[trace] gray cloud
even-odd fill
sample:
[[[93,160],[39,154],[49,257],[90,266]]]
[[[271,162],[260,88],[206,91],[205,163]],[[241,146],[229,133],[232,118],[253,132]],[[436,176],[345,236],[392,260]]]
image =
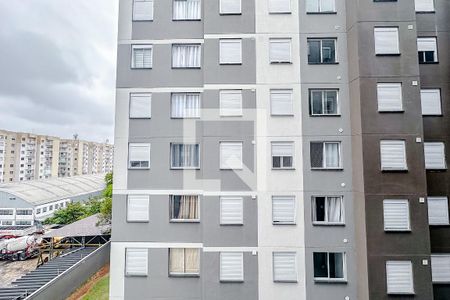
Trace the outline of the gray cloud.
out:
[[[73,133],[78,133],[80,138],[98,141],[112,139],[114,112],[115,58],[117,18],[117,0],[2,0],[0,7],[0,128],[18,131],[28,131],[65,137],[71,137]]]

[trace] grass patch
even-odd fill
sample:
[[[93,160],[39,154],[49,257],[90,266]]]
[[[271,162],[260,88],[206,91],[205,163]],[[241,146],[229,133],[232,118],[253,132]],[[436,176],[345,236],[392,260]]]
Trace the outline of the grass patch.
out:
[[[84,300],[108,300],[109,298],[109,274],[108,274],[96,282],[96,284],[92,286],[89,290],[81,299]]]

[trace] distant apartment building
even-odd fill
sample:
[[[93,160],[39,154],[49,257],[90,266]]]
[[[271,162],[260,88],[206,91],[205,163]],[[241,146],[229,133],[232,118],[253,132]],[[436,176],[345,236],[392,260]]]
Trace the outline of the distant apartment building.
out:
[[[83,141],[76,139],[62,139],[58,137],[0,130],[0,183],[51,178],[104,173],[112,171],[113,155],[113,146],[109,144]]]

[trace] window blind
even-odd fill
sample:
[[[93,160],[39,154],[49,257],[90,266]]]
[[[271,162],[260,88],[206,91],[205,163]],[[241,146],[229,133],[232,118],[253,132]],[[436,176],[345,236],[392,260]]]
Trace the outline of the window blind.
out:
[[[153,0],[134,0],[133,5],[133,20],[136,21],[149,21],[153,20]]]
[[[239,224],[243,224],[243,197],[220,197],[220,224],[224,225]]]
[[[297,275],[296,256],[296,252],[273,252],[273,277],[274,281],[279,282],[297,282]]]
[[[438,89],[422,89],[421,92],[421,102],[422,114],[425,115],[440,115],[442,114],[441,105],[441,99],[440,90]]]
[[[400,111],[403,109],[402,100],[402,88],[401,83],[378,83],[377,86],[378,110],[381,111]]]
[[[449,215],[448,198],[446,197],[428,197],[427,201],[428,203],[428,214],[429,224],[432,225],[448,225],[449,223]]]
[[[220,99],[220,115],[223,116],[242,116],[242,91],[240,90],[222,90],[219,95]]]
[[[269,0],[269,13],[290,13],[291,11],[291,0]]]
[[[151,118],[151,104],[152,94],[134,93],[130,95],[130,110],[129,114],[130,118]]]
[[[132,67],[135,68],[139,69],[146,68],[144,69],[151,68],[152,68],[152,49],[153,51],[152,45],[133,45],[132,48]]]
[[[415,11],[420,12],[432,12],[435,10],[434,5],[434,0],[415,0]]]
[[[387,261],[386,264],[387,286],[387,290],[388,294],[414,294],[412,265],[411,261]]]
[[[296,209],[295,206],[295,196],[272,196],[272,212],[273,224],[295,224]]]
[[[271,63],[290,63],[291,61],[291,39],[270,39],[269,42],[269,58]]]
[[[144,143],[130,143],[129,146],[129,167],[132,168],[150,168],[150,144]]]
[[[242,40],[240,39],[223,39],[219,41],[220,53],[220,64],[241,64],[242,62]]]
[[[220,169],[243,169],[242,156],[242,149],[243,145],[242,142],[220,142]]]
[[[384,231],[403,231],[410,230],[409,204],[408,200],[400,199],[391,199],[383,201],[384,219]]]
[[[294,114],[293,110],[293,91],[288,89],[286,90],[271,90],[270,92],[271,110],[271,114],[274,115],[292,115]]]
[[[200,20],[201,18],[201,1],[199,0],[174,0],[173,5],[173,19],[176,20]]]
[[[172,93],[171,98],[171,118],[200,118],[200,93]]]
[[[375,54],[400,54],[399,46],[398,27],[375,27],[374,31],[375,41]]]
[[[148,276],[148,249],[138,248],[126,248],[126,255],[125,272],[127,276]]]
[[[241,12],[241,0],[220,0],[220,13],[223,14],[240,14]]]
[[[426,169],[430,169],[434,170],[439,169],[446,169],[445,151],[445,147],[444,143],[438,142],[425,142],[424,145],[425,165]]]
[[[127,216],[127,221],[132,222],[145,222],[149,221],[149,196],[147,195],[128,195]]]
[[[400,140],[381,140],[380,143],[381,165],[382,170],[406,170],[407,168],[406,157],[405,142]]]
[[[272,156],[293,156],[294,154],[294,144],[291,142],[273,142],[272,145]]]
[[[201,68],[201,45],[172,45],[172,67],[177,68]]]
[[[220,281],[244,281],[243,252],[220,252]]]
[[[432,282],[435,283],[450,283],[450,255],[448,254],[444,255],[440,254],[432,254],[431,256],[432,278]]]

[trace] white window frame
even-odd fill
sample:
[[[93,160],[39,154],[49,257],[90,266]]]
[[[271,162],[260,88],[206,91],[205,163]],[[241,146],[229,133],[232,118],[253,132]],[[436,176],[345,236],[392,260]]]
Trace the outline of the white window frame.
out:
[[[406,142],[403,140],[380,140],[380,156],[381,170],[384,171],[407,171],[408,169],[407,161],[406,148]],[[403,146],[403,167],[392,167],[384,165],[383,164],[383,144],[387,145],[394,142],[401,142]]]
[[[335,89],[331,88],[329,89],[309,89],[309,98],[310,110],[311,116],[339,116],[341,115],[340,111],[339,90],[340,89]],[[336,92],[336,104],[337,110],[336,114],[334,114],[324,113],[324,108],[326,105],[326,100],[325,93],[328,92]],[[313,98],[313,93],[315,92],[321,92],[322,98],[322,113],[320,114],[314,113]]]
[[[128,152],[128,168],[131,169],[150,169],[151,165],[151,144],[149,143],[129,143]],[[148,167],[135,167],[131,166],[131,162],[132,162],[130,158],[131,154],[130,156],[131,148],[134,147],[148,147]],[[140,161],[143,162],[145,161]]]
[[[306,9],[307,13],[314,14],[324,14],[335,13],[336,11],[336,4],[335,0],[331,0],[333,1],[333,10],[329,11],[323,11],[322,9],[323,3],[321,3],[325,0],[306,0],[307,3],[309,1],[316,1],[317,3],[317,10],[312,11],[308,10],[308,6],[306,2],[306,6]]]
[[[322,167],[311,167],[312,170],[339,170],[343,168],[342,165],[342,149],[341,142],[339,141],[311,141],[311,145],[313,143],[321,143],[322,145]],[[338,148],[339,162],[338,167],[331,167],[327,166],[326,153],[326,144],[338,144]],[[311,156],[311,152],[310,155]],[[311,157],[310,158],[311,161]]]
[[[200,21],[202,17],[202,5],[201,0],[172,0],[172,7],[173,5],[172,14],[172,20],[177,21]],[[175,15],[175,2],[199,2],[198,6],[199,6],[200,9],[199,16],[198,18],[188,18],[190,17],[182,18],[176,18]]]
[[[241,141],[223,141],[219,142],[220,169],[223,170],[242,170],[243,168],[243,142]],[[222,164],[222,159],[223,153],[222,146],[229,144],[236,144],[234,145],[240,144],[240,156],[241,160],[239,165],[233,166],[226,165]]]
[[[239,3],[239,10],[237,11],[224,11],[223,4],[224,0],[219,0],[220,2],[219,7],[219,11],[220,15],[232,15],[241,14],[242,12],[242,1],[240,0],[235,0],[233,1],[238,1]],[[226,1],[230,1],[230,0],[226,0]]]
[[[445,170],[447,169],[445,144],[442,142],[425,142],[424,145],[425,167],[428,170]],[[440,165],[435,165],[430,161],[431,157],[430,156],[430,152],[431,148],[436,148],[434,147],[439,147],[441,152],[439,157],[440,161]]]
[[[449,209],[449,204],[448,197],[431,197],[429,196],[427,200],[428,202],[428,221],[430,226],[446,226],[450,224]],[[438,203],[433,205],[435,206],[434,210],[438,210],[438,211],[443,214],[439,216],[432,216],[431,214],[430,203],[434,203]],[[432,218],[437,219],[439,219],[439,221],[432,221]],[[443,205],[443,207],[440,206]]]
[[[145,248],[126,248],[125,253],[125,276],[134,277],[147,277],[148,275],[148,253],[149,249]],[[144,267],[145,271],[141,272],[133,272],[128,269],[130,263],[129,260],[130,259],[129,255],[134,252],[140,252],[141,255],[145,255],[145,256],[142,261],[140,261]]]
[[[433,52],[433,61],[431,62],[421,62],[425,64],[428,63],[435,63],[439,62],[438,50],[437,39],[436,37],[418,37],[417,40],[418,52],[431,51]],[[426,49],[428,44],[432,44],[432,50],[428,49]]]
[[[442,105],[441,90],[439,89],[421,89],[421,103],[422,115],[425,116],[438,116],[442,115]],[[431,97],[431,99],[424,95],[428,94],[435,95]],[[428,101],[432,101],[431,104],[425,102]],[[429,98],[426,100],[424,99]],[[429,107],[431,106],[432,108]]]
[[[347,257],[345,252],[336,252],[328,251],[330,252],[324,251],[320,251],[322,252],[313,252],[313,257],[315,253],[326,253],[327,255],[327,272],[328,276],[326,277],[314,277],[314,281],[317,282],[347,282]],[[330,277],[330,253],[335,253],[342,254],[343,272],[343,278],[334,278]],[[313,269],[314,267],[314,260],[313,262]]]
[[[271,115],[274,116],[293,116],[294,114],[294,99],[293,90],[291,89],[271,89],[270,92],[270,101]],[[290,95],[290,100],[289,107],[285,107],[287,108],[285,113],[281,112],[274,112],[274,100],[273,96],[278,94],[286,95]]]
[[[174,43],[173,45],[172,43],[171,56],[172,54],[171,61],[172,61],[171,65],[172,69],[201,69],[202,63],[202,44],[194,43]],[[198,52],[198,65],[186,66],[176,66],[175,63],[174,57],[175,49],[178,47],[195,47],[199,49]]]
[[[418,12],[435,12],[435,5],[434,0],[415,0],[415,11]],[[431,2],[431,7],[430,5]],[[427,1],[429,2],[426,2]]]
[[[242,90],[220,90],[219,93],[219,98],[220,116],[223,117],[238,117],[243,116],[243,97]],[[223,107],[224,101],[224,95],[231,95],[231,94],[235,95],[239,95],[240,100],[239,102],[240,106],[241,107],[230,110],[232,109],[226,109]]]
[[[268,8],[269,14],[290,14],[292,11],[292,5],[291,1],[293,0],[268,0]],[[274,1],[286,1],[282,4],[289,6],[288,7],[287,9],[280,9]]]
[[[404,110],[403,107],[403,91],[402,84],[400,83],[383,83],[379,82],[381,83],[377,83],[377,95],[378,111],[381,112],[401,112]],[[398,93],[399,99],[396,99],[395,107],[388,107],[390,103],[386,102],[386,100],[382,99],[381,96],[384,88],[384,90],[389,89],[395,89]]]
[[[243,197],[229,196],[224,196],[220,197],[220,225],[243,225],[244,223],[244,201]],[[234,222],[230,221],[226,221],[223,214],[224,214],[224,202],[226,201],[236,201],[240,207],[240,212],[239,210],[240,216],[238,216],[239,221]]]
[[[269,41],[269,60],[271,64],[291,64],[292,62],[292,39],[290,38],[270,38]],[[288,44],[289,48],[289,54],[287,58],[279,59],[275,59],[273,56],[273,50],[272,46],[277,43],[280,44]]]
[[[135,21],[153,21],[154,15],[154,0],[133,0],[132,16],[132,20]],[[136,14],[136,2],[142,3],[149,2],[151,7],[151,14],[148,15],[148,17],[143,17],[145,16],[139,17]]]
[[[272,204],[272,224],[275,225],[296,225],[297,213],[297,204],[296,197],[293,195],[273,195],[271,200]],[[274,202],[277,200],[289,201],[292,202],[293,215],[292,218],[294,218],[290,221],[277,221],[275,217],[274,206]]]
[[[172,142],[174,143],[170,143],[170,168],[174,170],[187,170],[189,169],[196,170],[200,169],[201,161],[201,148],[200,143],[192,143],[176,142]],[[173,156],[173,147],[176,145],[183,145],[183,147],[188,146],[193,146],[198,145],[197,150],[198,148],[198,165],[196,166],[174,166],[174,161],[172,160]]]
[[[379,27],[374,27],[374,36],[375,54],[378,55],[399,55],[400,53],[399,27],[398,29],[398,27],[381,26]],[[386,50],[380,49],[380,45],[378,44],[377,46],[377,40],[381,39],[380,38],[380,34],[385,33],[387,32],[390,33],[395,32],[396,34],[396,39],[392,49]]]
[[[177,194],[179,195],[170,195],[169,198],[169,219],[170,223],[199,223],[201,219],[200,212],[201,214],[201,206],[200,208],[201,203],[200,196],[198,195],[181,195]],[[173,218],[172,216],[172,212],[175,199],[174,197],[182,197],[185,196],[196,197],[197,205],[196,207],[197,209],[196,215],[199,217],[190,219],[188,218]]]
[[[291,170],[295,169],[295,163],[294,165],[295,159],[295,142],[291,141],[272,141],[271,144],[271,165],[273,170]],[[274,146],[278,146],[276,145],[290,145],[292,149],[292,156],[284,156],[274,155]],[[292,165],[290,166],[284,166],[284,162],[283,158],[286,157],[291,157]],[[273,160],[274,157],[280,157],[280,167],[274,167]]]
[[[127,222],[140,223],[148,223],[149,221],[149,210],[150,196],[148,195],[139,195],[129,194],[127,197]],[[141,201],[144,203],[139,205],[142,206],[147,209],[145,210],[147,211],[141,210],[137,212],[141,216],[137,216],[133,217],[129,215],[133,212],[129,210],[132,206],[131,202],[133,201]]]
[[[312,65],[323,64],[338,64],[339,60],[338,59],[337,38],[326,38],[314,37],[310,37],[312,38],[307,38],[307,43],[310,41],[319,41],[320,43],[320,62],[309,62],[309,60],[308,59],[308,64],[314,64]],[[325,41],[329,41],[327,40],[332,40],[334,43],[334,49],[335,55],[334,57],[335,61],[333,62],[324,62],[324,58],[323,51],[324,50],[323,43]],[[308,54],[310,53],[309,50],[310,52],[309,43],[308,45]]]
[[[136,45],[131,45],[131,50],[132,54],[131,61],[131,68],[134,69],[148,69],[146,70],[154,68],[153,67],[153,45],[145,44],[134,44]],[[150,66],[146,67],[145,66],[141,67],[137,67],[136,65],[135,56],[135,50],[147,50],[150,49],[151,53],[151,57]]]
[[[197,119],[201,117],[201,103],[202,99],[201,93],[195,92],[173,92],[175,93],[171,93],[170,106],[170,110],[171,110],[170,114],[172,119]],[[192,115],[192,116],[186,113],[188,111],[186,110],[185,109],[182,116],[178,116],[174,115],[174,98],[172,98],[176,95],[183,95],[185,103],[186,103],[187,99],[186,99],[188,95],[194,96],[192,95],[198,96],[198,110],[196,115]],[[184,107],[186,108],[186,104]]]
[[[446,284],[450,283],[450,254],[446,253],[447,254],[431,254],[431,260],[432,278],[432,282],[435,284]]]
[[[386,261],[386,274],[387,290],[387,294],[392,295],[410,295],[414,294],[414,273],[412,263],[411,261],[396,261],[390,260],[392,261]],[[397,266],[406,266],[407,264],[411,271],[410,278],[411,288],[407,290],[394,290],[392,289],[394,288],[389,286],[389,277],[391,276],[389,270],[391,270]]]
[[[242,252],[233,252],[229,251],[231,252],[220,252],[220,264],[219,268],[220,274],[219,273],[220,282],[244,282],[244,277],[245,279],[244,272],[244,253]],[[238,278],[233,279],[225,278],[223,272],[222,273],[223,268],[222,266],[224,262],[224,259],[228,257],[226,256],[237,256],[240,261],[240,266],[241,276]]]
[[[169,251],[168,257],[169,271],[169,276],[172,277],[198,277],[200,276],[201,264],[201,253],[200,248],[187,248],[177,247],[173,247],[168,249]],[[170,263],[171,256],[170,252],[176,249],[181,250],[183,250],[183,254],[184,272],[172,272],[170,269]],[[186,272],[186,250],[196,250],[198,254],[198,264],[199,262],[198,268],[198,272]]]
[[[295,252],[281,251],[276,251],[272,253],[273,279],[274,282],[279,282],[294,283],[298,282],[298,276],[297,257],[297,253]],[[290,259],[294,258],[293,259],[293,266],[289,266],[294,269],[293,270],[292,278],[281,278],[277,277],[277,263],[281,263],[281,268],[285,262],[277,260],[281,257],[279,256],[290,256]],[[283,275],[286,276],[288,275]]]
[[[150,93],[130,93],[129,117],[131,119],[150,119],[151,117],[152,98],[152,94]],[[145,107],[149,110],[146,112],[141,110],[137,108],[133,110],[133,101],[138,101],[138,100],[147,102],[148,107]]]
[[[409,201],[406,199],[384,199],[383,202],[383,217],[384,231],[389,232],[402,232],[411,231],[410,208]],[[394,225],[390,227],[388,223],[387,225],[387,215],[388,213],[387,208],[391,205],[396,205],[394,204],[399,204],[406,205],[407,215],[407,224],[406,228],[402,228]]]
[[[227,38],[225,39],[219,39],[219,64],[222,65],[242,65],[242,39],[233,39]],[[222,52],[226,50],[221,48],[223,47],[222,46],[228,43],[239,43],[240,49],[239,57],[238,60],[233,60],[225,61],[222,55]]]
[[[316,210],[317,205],[316,200],[316,198],[325,198],[325,221],[318,221],[313,219],[312,217],[312,221],[313,225],[317,225],[336,226],[340,226],[345,225],[345,208],[344,197],[342,196],[329,196],[331,195],[324,196],[314,195],[316,196],[312,196],[312,210]],[[342,211],[342,222],[333,222],[329,221],[328,211],[327,209],[330,198],[340,198]]]

